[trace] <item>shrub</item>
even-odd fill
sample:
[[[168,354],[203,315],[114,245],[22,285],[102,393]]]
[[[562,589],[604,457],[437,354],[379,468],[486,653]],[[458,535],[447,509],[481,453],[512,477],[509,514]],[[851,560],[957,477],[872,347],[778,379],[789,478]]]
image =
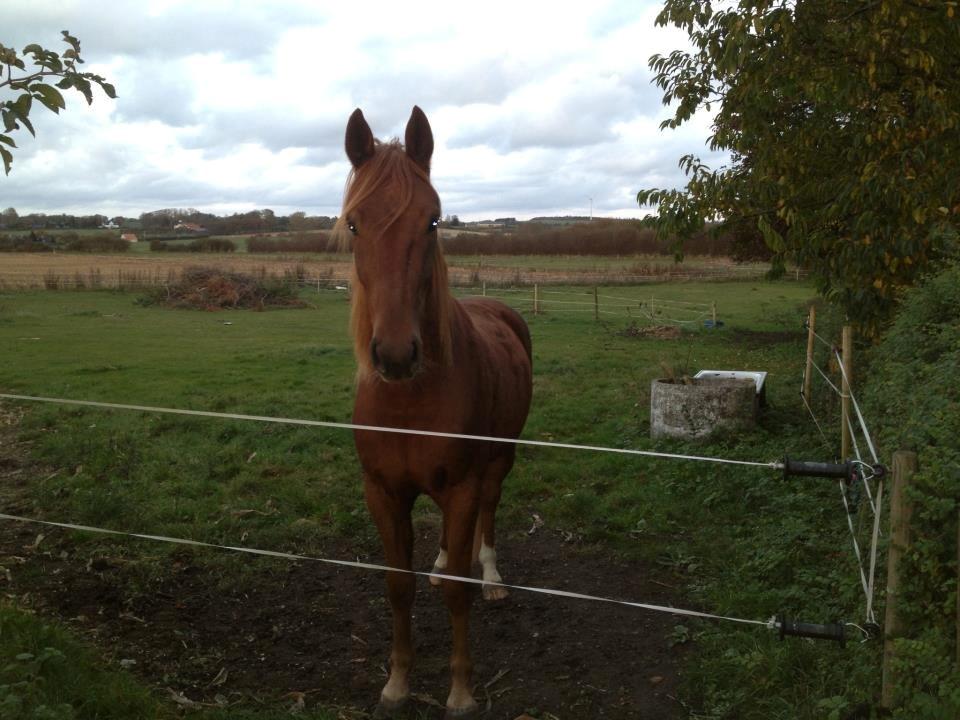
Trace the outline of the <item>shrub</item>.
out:
[[[910,550],[905,554],[901,571],[901,597],[903,624],[908,636],[896,642],[903,667],[898,677],[896,718],[960,718],[960,675],[955,668],[957,568],[958,506],[960,499],[960,387],[956,374],[960,360],[960,263],[955,263],[908,293],[891,328],[869,356],[868,384],[864,394],[867,418],[878,418],[878,442],[888,453],[901,447],[917,451],[919,468],[912,481],[909,497],[913,504]]]
[[[186,242],[169,242],[158,240],[152,240],[149,245],[152,252],[182,252],[215,253],[236,252],[236,244],[230,240],[219,238],[201,238]]]
[[[319,232],[312,233],[298,233],[290,237],[280,238],[269,238],[261,236],[250,238],[247,244],[247,252],[254,253],[309,252],[320,253],[337,252],[336,242],[329,233]]]
[[[78,252],[124,252],[128,251],[130,243],[111,234],[93,234],[80,236],[72,233],[61,238],[63,250]]]
[[[13,235],[6,235],[0,236],[0,252],[51,252],[54,248],[53,244],[42,242],[40,237],[31,232],[30,234],[17,236]]]

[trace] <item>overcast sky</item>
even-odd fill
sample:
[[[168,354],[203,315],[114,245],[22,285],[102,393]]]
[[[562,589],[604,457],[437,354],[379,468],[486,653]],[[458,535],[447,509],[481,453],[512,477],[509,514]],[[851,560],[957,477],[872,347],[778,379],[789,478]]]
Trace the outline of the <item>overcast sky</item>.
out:
[[[486,0],[482,3],[271,0],[265,2],[33,0],[6,4],[0,12],[0,43],[19,50],[32,41],[62,53],[61,29],[79,37],[87,68],[114,83],[119,98],[111,101],[96,88],[92,107],[71,90],[59,118],[37,104],[31,115],[38,137],[18,130],[13,171],[0,179],[0,209],[12,206],[21,212],[129,215],[167,207],[191,207],[221,215],[268,207],[279,213],[338,214],[349,165],[343,153],[344,124],[354,108],[360,106],[378,138],[400,137],[414,103],[426,111],[435,135],[433,177],[446,213],[469,219],[589,213],[592,198],[594,216],[642,216],[634,197],[640,188],[682,186],[677,160],[690,151],[718,165],[724,161],[705,147],[710,118],[700,117],[683,129],[661,132],[657,126],[668,115],[646,63],[652,54],[686,46],[682,32],[653,26],[662,2],[589,0],[572,3]]]

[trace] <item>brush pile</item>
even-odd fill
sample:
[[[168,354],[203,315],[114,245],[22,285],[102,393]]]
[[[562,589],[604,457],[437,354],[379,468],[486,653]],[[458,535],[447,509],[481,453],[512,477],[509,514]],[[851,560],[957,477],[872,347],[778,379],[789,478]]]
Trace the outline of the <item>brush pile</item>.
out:
[[[256,276],[208,267],[189,267],[184,269],[177,281],[158,288],[142,299],[140,304],[161,306],[178,309],[194,309],[212,311],[226,309],[244,309],[263,310],[271,308],[306,307],[305,303],[297,296],[297,286],[285,281],[265,276]]]

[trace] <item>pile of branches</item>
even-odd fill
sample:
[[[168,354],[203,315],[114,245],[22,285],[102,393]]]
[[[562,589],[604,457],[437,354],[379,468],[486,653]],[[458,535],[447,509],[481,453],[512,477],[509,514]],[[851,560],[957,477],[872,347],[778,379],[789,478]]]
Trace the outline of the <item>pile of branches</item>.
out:
[[[277,308],[306,307],[305,303],[297,296],[297,288],[289,283],[264,275],[256,276],[208,267],[189,267],[183,270],[178,281],[156,289],[141,300],[141,304],[180,309],[196,309],[209,311],[242,308],[258,310]]]

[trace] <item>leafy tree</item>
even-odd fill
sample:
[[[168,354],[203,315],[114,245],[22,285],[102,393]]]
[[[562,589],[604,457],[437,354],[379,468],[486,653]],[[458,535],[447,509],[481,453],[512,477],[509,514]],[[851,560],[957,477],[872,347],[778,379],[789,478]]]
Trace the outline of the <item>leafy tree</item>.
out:
[[[21,54],[0,44],[0,90],[5,89],[19,94],[14,99],[0,100],[0,116],[4,129],[0,136],[0,157],[3,161],[5,173],[9,174],[13,158],[9,149],[17,147],[10,133],[24,127],[34,136],[35,132],[29,117],[35,99],[56,114],[66,106],[63,96],[57,88],[66,89],[72,88],[80,92],[90,105],[93,101],[92,86],[97,84],[109,98],[116,98],[115,87],[100,76],[90,72],[80,72],[76,67],[84,62],[80,56],[80,41],[64,30],[62,35],[69,48],[61,54],[45,49],[36,43],[25,46]],[[54,78],[60,78],[56,85],[48,84]],[[14,76],[16,69],[24,73]],[[27,71],[27,62],[34,67]],[[25,62],[24,56],[32,58]]]
[[[824,296],[837,302],[867,331],[876,331],[890,315],[902,288],[913,283],[928,266],[955,247],[960,210],[960,13],[955,1],[923,0],[741,0],[721,5],[693,0],[667,0],[656,22],[685,29],[695,49],[653,56],[649,62],[666,103],[674,103],[673,115],[660,128],[677,128],[699,110],[716,111],[710,147],[730,151],[731,164],[713,170],[691,154],[679,160],[689,180],[681,190],[647,189],[637,194],[639,204],[655,206],[659,214],[646,218],[663,236],[687,237],[712,221],[754,225],[773,252],[773,270],[781,272],[787,258],[810,268]]]

